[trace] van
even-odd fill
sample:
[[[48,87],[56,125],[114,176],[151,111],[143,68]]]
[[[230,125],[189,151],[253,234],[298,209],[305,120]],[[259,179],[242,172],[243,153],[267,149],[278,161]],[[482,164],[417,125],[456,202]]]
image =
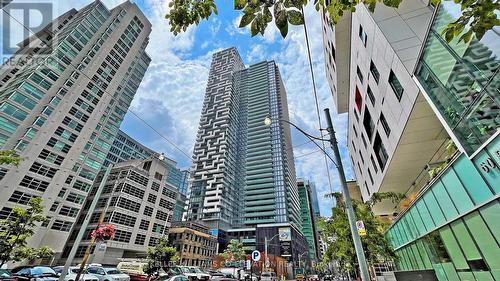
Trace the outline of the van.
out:
[[[147,263],[143,262],[133,261],[123,261],[119,263],[118,262],[117,268],[121,271],[127,273],[130,277],[130,281],[147,281],[148,279],[148,274],[144,272],[145,267],[146,269]]]

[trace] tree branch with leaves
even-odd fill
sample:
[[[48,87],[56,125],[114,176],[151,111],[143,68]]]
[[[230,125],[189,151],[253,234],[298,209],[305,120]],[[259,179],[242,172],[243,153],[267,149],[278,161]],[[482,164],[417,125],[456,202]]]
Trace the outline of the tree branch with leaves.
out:
[[[266,29],[273,19],[282,36],[286,37],[288,33],[288,25],[304,25],[304,13],[303,9],[309,2],[313,2],[317,11],[328,12],[330,23],[334,25],[338,23],[344,14],[355,11],[358,4],[365,4],[372,13],[379,3],[389,7],[398,8],[402,1],[416,1],[414,0],[332,0],[327,2],[323,0],[234,0],[234,9],[243,12],[239,25],[242,28],[250,25],[250,31],[252,36],[259,34],[264,35]],[[498,0],[453,0],[460,5],[462,14],[456,21],[449,24],[442,33],[448,42],[457,36],[460,41],[468,42],[472,39],[474,34],[479,41],[487,31],[500,24],[496,11],[500,10],[500,4]],[[186,30],[190,25],[199,24],[201,20],[208,20],[212,14],[219,14],[214,0],[174,0],[168,4],[170,9],[165,17],[169,22],[172,32],[176,35]],[[437,6],[442,1],[451,1],[449,0],[430,0]]]
[[[47,218],[43,213],[43,208],[42,199],[38,197],[34,197],[28,203],[28,207],[25,209],[18,207],[14,207],[10,216],[6,219],[0,221],[0,267],[7,262],[12,261],[34,260],[44,258],[50,257],[53,255],[53,251],[49,247],[33,248],[27,246],[27,241],[34,233],[37,224],[45,222]]]
[[[17,153],[15,150],[0,150],[0,165],[6,164],[7,165],[11,165],[18,166],[22,159]]]
[[[244,244],[238,241],[239,240],[232,239],[225,250],[224,251],[221,255],[226,261],[238,261],[245,260],[246,256],[245,250],[243,245]]]
[[[332,218],[329,220],[321,220],[320,225],[322,233],[328,246],[324,259],[325,262],[335,260],[339,262],[340,269],[344,272],[350,272],[355,269],[354,265],[357,264],[356,255],[353,242],[344,201],[342,194],[337,192],[327,195],[336,199],[336,205],[332,210]],[[374,193],[369,201],[365,202],[360,202],[356,200],[352,200],[357,220],[363,220],[366,231],[366,235],[361,237],[363,247],[367,261],[371,265],[380,262],[396,259],[396,255],[391,247],[389,242],[384,235],[384,232],[387,227],[387,222],[374,215],[372,208],[374,204],[387,199],[396,201],[403,196],[392,192],[385,193]]]

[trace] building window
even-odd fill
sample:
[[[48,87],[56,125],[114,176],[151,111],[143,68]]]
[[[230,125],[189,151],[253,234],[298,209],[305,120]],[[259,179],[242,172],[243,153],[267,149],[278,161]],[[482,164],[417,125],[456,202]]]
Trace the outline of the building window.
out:
[[[156,203],[157,196],[153,194],[149,194],[148,196],[148,200],[147,201],[154,204]]]
[[[359,67],[358,65],[356,70],[357,74],[357,75],[360,80],[361,83],[363,83],[363,76]]]
[[[384,168],[388,160],[388,155],[386,150],[384,144],[383,144],[379,134],[377,133],[375,138],[374,145],[374,149],[378,164],[380,165],[381,170],[384,170]]]
[[[364,159],[362,155],[361,150],[358,150],[359,155],[362,162],[364,165]]]
[[[380,121],[384,130],[386,134],[386,136],[389,136],[391,131],[383,113],[381,113],[380,117]]]
[[[362,141],[365,147],[366,149],[367,147],[367,143],[365,138],[363,134],[361,134]]]
[[[373,62],[374,61],[371,61],[370,66],[370,71],[373,77],[377,84],[379,83],[380,76],[380,72],[379,74],[378,70]]]
[[[390,72],[389,79],[389,83],[395,94],[399,102],[401,100],[403,93],[404,89],[392,70]]]
[[[371,195],[370,191],[365,181],[364,184],[366,191],[369,197]]]
[[[148,230],[149,226],[149,224],[150,222],[146,220],[141,220],[141,222],[139,228],[139,229],[144,230]]]
[[[375,126],[368,109],[365,106],[365,109],[363,121],[363,125],[367,134],[368,138],[369,139],[370,139],[371,141],[374,130],[374,128]]]
[[[374,182],[372,174],[370,169],[368,167],[368,173],[371,183],[371,185],[374,185]]]
[[[137,234],[135,240],[134,244],[139,245],[144,245],[145,241],[146,235],[141,234]]]
[[[360,111],[361,113],[362,101],[362,97],[360,92],[357,86],[356,85],[355,94],[355,99],[356,107],[359,113]]]
[[[373,106],[374,106],[375,102],[375,98],[373,93],[370,87],[368,86],[367,90],[367,94]]]
[[[375,163],[373,156],[370,156],[370,158],[372,165],[374,168],[375,172],[378,172],[378,169]]]
[[[113,239],[115,241],[129,243],[132,233],[127,231],[120,230],[116,229],[118,230],[115,230],[115,235]]]
[[[153,208],[148,206],[146,206],[144,210],[144,215],[148,216],[152,216],[153,212]]]
[[[367,43],[367,35],[364,30],[361,24],[359,27],[359,33],[358,35],[362,42],[365,47],[366,47]]]
[[[354,125],[352,127],[355,134],[356,138],[358,137],[358,133]]]

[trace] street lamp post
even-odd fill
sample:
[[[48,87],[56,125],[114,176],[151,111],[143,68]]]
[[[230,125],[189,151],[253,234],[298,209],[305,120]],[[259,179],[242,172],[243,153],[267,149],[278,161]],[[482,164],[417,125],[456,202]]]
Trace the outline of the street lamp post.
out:
[[[369,281],[370,278],[362,244],[360,236],[357,230],[356,223],[356,217],[349,192],[342,163],[341,158],[339,151],[336,137],[332,122],[328,108],[324,109],[327,123],[327,130],[330,136],[330,141],[332,149],[334,152],[336,162],[336,166],[339,174],[342,190],[347,212],[350,229],[352,236],[359,265],[361,278],[365,281]]]
[[[357,231],[356,222],[356,218],[351,199],[348,189],[343,166],[338,148],[337,140],[328,108],[324,110],[327,123],[327,128],[326,130],[329,134],[330,138],[328,139],[321,138],[310,135],[306,132],[294,124],[286,120],[279,119],[276,121],[284,122],[294,127],[308,138],[333,162],[337,169],[339,174],[342,188],[342,193],[345,201],[350,229],[354,244],[361,275],[363,281],[369,281],[370,278],[365,256],[360,237]],[[335,160],[331,158],[329,154],[319,145],[315,141],[329,142],[333,151],[335,156]],[[272,122],[271,117],[266,117],[264,121],[265,125],[270,126]]]
[[[305,252],[301,254],[300,253],[298,257],[299,259],[298,260],[299,264],[299,268],[301,268],[301,257],[306,254],[308,254],[308,251]]]
[[[268,248],[268,243],[276,237],[279,236],[279,233],[273,236],[269,239],[268,240],[266,235],[265,238],[264,244],[265,248],[265,258],[264,267],[267,272],[268,265],[269,265]]]

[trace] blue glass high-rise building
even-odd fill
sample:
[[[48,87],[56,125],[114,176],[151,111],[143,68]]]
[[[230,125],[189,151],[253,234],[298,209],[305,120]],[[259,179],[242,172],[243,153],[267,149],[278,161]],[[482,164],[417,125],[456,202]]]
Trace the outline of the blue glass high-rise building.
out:
[[[298,227],[300,223],[299,204],[289,125],[278,120],[289,120],[286,93],[277,65],[271,61],[265,61],[246,68],[235,48],[230,48],[214,54],[211,67],[194,154],[193,166],[191,176],[190,204],[188,210],[188,220],[200,220],[214,228],[254,227],[258,224],[275,223],[290,223]],[[265,117],[271,117],[274,121],[269,127],[264,124]]]

